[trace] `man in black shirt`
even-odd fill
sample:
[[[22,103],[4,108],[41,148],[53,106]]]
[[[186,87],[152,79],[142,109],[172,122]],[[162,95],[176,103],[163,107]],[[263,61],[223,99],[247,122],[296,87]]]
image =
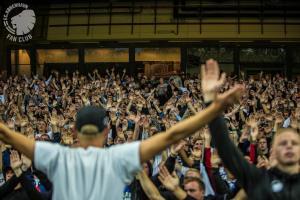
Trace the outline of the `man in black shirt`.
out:
[[[228,131],[223,116],[219,116],[209,124],[209,128],[212,135],[212,139],[216,146],[220,157],[225,165],[237,179],[242,186],[244,188],[249,199],[261,200],[270,199],[276,199],[281,200],[286,199],[293,200],[300,199],[300,175],[299,170],[300,148],[300,138],[298,133],[292,129],[282,129],[277,132],[273,141],[272,151],[274,158],[277,162],[275,166],[268,170],[256,168],[254,165],[248,163],[229,138]],[[208,104],[215,99],[216,93],[224,81],[219,79],[219,68],[217,62],[212,60],[207,61],[206,66],[202,66],[202,83],[204,82],[207,84],[202,84],[202,88],[205,102]]]

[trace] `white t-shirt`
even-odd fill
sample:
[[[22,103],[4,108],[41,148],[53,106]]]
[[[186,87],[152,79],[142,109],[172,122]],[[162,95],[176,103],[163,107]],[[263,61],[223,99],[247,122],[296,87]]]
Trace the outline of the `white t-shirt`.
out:
[[[82,148],[71,148],[62,146],[58,144],[54,144],[46,142],[36,142],[34,158],[34,163],[37,169],[45,173],[53,184],[53,195],[52,199],[57,200],[121,200],[122,198],[124,187],[132,181],[136,173],[142,169],[139,150],[140,142],[134,142],[129,144],[117,145],[104,149],[102,148],[90,147],[86,149]]]

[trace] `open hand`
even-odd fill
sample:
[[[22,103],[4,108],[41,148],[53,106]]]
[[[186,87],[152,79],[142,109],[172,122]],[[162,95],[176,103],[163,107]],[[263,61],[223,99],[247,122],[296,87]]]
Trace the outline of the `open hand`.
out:
[[[17,151],[13,150],[12,152],[11,150],[10,158],[11,166],[14,171],[15,171],[15,170],[20,168],[22,164],[22,162],[19,155]]]
[[[202,74],[202,78],[201,83],[203,94],[204,100],[207,102],[211,101],[216,100],[216,102],[220,104],[222,108],[225,108],[237,102],[243,94],[244,88],[244,86],[239,84],[235,84],[234,87],[220,95],[217,95],[217,91],[218,91],[225,81],[225,73],[222,73],[221,77],[219,76],[220,72],[220,70],[217,62],[211,59],[206,62],[206,66],[203,65],[201,69]]]
[[[160,181],[165,187],[167,189],[172,192],[176,190],[179,186],[179,179],[176,174],[174,170],[172,174],[172,176],[169,172],[165,166],[164,166],[160,168],[159,176],[158,177]]]
[[[223,72],[220,78],[220,70],[218,64],[215,60],[211,59],[206,61],[206,65],[202,65],[201,68],[201,81],[202,91],[204,94],[205,101],[209,101],[214,100],[215,97],[217,93],[220,88],[224,83],[226,78],[226,74],[224,73]]]

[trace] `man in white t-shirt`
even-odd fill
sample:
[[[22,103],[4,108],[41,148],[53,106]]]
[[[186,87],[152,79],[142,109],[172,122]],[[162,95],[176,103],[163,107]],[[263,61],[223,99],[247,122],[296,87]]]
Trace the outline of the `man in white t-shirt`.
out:
[[[112,147],[104,149],[103,147],[109,132],[109,127],[106,123],[105,109],[91,106],[84,107],[77,113],[76,128],[80,144],[80,148],[74,148],[64,147],[58,144],[53,144],[46,142],[37,142],[29,139],[23,135],[12,130],[0,122],[0,140],[12,145],[16,149],[21,152],[34,161],[35,167],[46,174],[53,184],[53,195],[52,199],[67,200],[117,200],[122,199],[123,188],[133,180],[134,176],[141,168],[141,163],[149,160],[154,156],[169,146],[194,133],[217,116],[228,106],[237,101],[242,94],[243,86],[238,86],[217,97],[215,101],[209,107],[190,118],[182,121],[161,134],[157,134],[147,139],[140,142],[133,142],[129,144],[116,145]],[[223,81],[219,80],[221,86]]]

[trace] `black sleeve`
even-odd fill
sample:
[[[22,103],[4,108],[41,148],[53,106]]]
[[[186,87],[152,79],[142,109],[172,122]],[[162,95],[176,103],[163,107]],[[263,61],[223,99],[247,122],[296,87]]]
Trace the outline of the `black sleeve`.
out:
[[[219,168],[214,168],[212,169],[212,173],[214,180],[216,189],[216,193],[219,194],[229,194],[230,192],[230,191],[227,184],[225,182],[221,177],[219,173]]]
[[[151,180],[156,187],[159,188],[161,185],[161,183],[158,178],[159,174],[157,174],[153,176],[152,175]]]
[[[171,156],[169,156],[166,161],[165,164],[165,165],[168,170],[171,175],[172,173],[173,172],[175,168],[175,164],[176,158]]]
[[[22,186],[25,190],[28,196],[32,200],[50,200],[51,198],[51,193],[49,192],[40,192],[35,189],[32,183],[32,182],[26,177],[31,175],[31,173],[27,171],[28,172],[23,172],[21,176],[19,178],[20,182]]]
[[[237,179],[245,190],[247,192],[249,188],[253,186],[262,175],[263,171],[248,163],[243,157],[243,156],[235,146],[229,137],[228,129],[223,116],[219,116],[210,123],[209,124],[209,128],[212,135],[212,139],[216,145],[219,155],[222,160],[224,164],[229,170]]]
[[[7,181],[0,187],[0,197],[4,197],[10,193],[13,192],[14,188],[18,185],[19,181],[17,177],[15,175],[12,177]]]
[[[116,125],[111,125],[112,134],[112,138],[113,140],[114,141],[117,135]]]
[[[241,142],[238,143],[238,147],[239,149],[243,154],[244,155],[249,155],[249,150],[248,150],[250,146],[250,142],[247,140],[241,143]]]
[[[57,132],[53,133],[53,142],[56,143],[60,143],[61,141],[61,133],[60,132]]]
[[[185,199],[182,200],[196,200],[196,199],[188,195],[187,196]]]

